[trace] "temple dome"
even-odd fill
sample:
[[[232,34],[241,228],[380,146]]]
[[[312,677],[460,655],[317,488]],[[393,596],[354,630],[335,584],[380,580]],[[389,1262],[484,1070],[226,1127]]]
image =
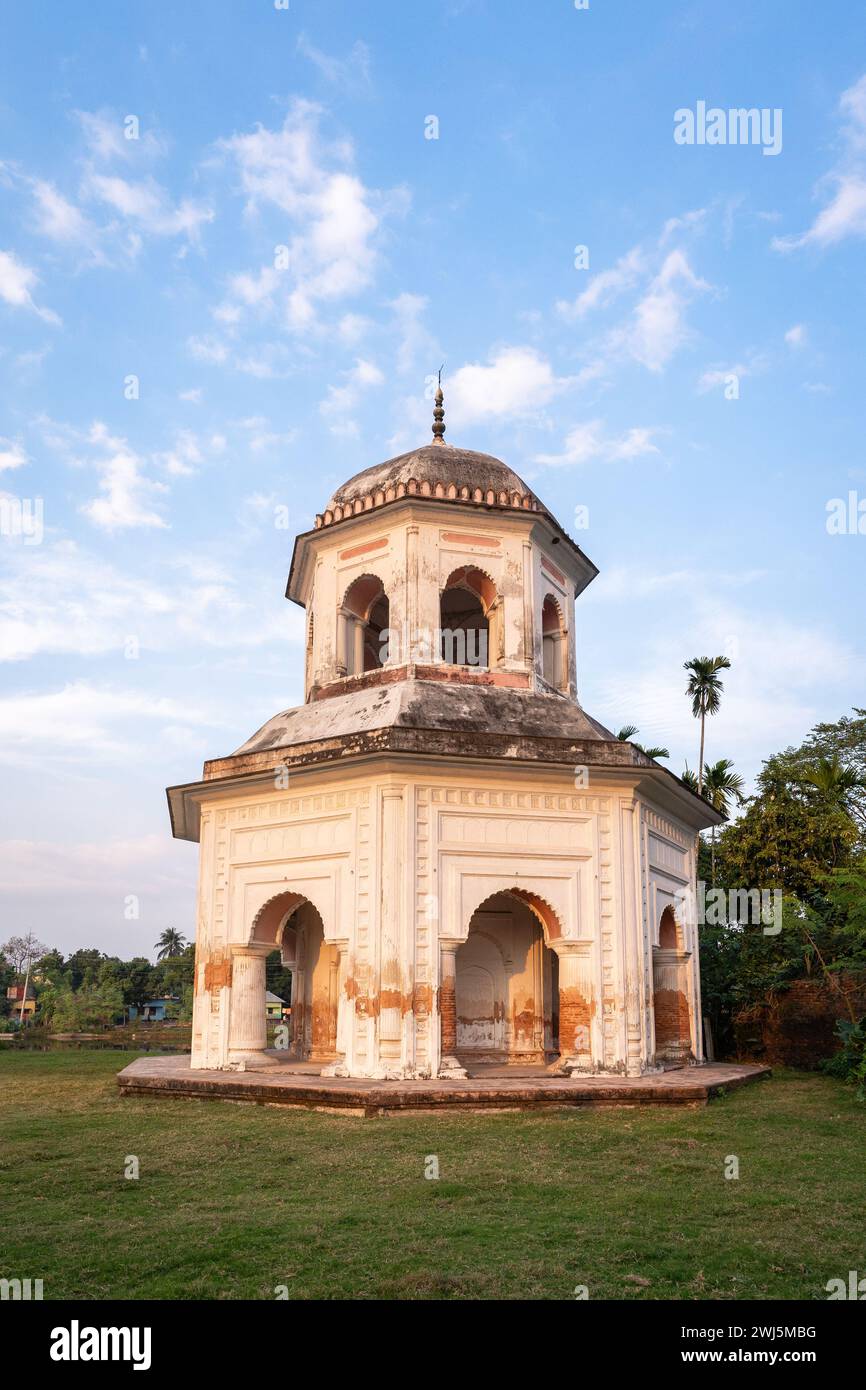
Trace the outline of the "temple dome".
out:
[[[498,497],[503,492],[510,498],[515,494],[537,500],[531,490],[519,476],[501,460],[487,454],[457,447],[443,442],[425,445],[359,472],[339,487],[327,505],[330,510],[378,492],[409,485],[413,481],[427,493],[427,484],[433,494],[439,485],[447,492],[453,487],[459,495],[464,488],[472,495],[478,488],[485,496],[490,490]]]
[[[502,461],[490,455],[462,448],[441,441],[424,445],[359,472],[336,489],[323,513],[316,517],[317,529],[409,496],[465,505],[492,506],[551,514],[520,476]]]

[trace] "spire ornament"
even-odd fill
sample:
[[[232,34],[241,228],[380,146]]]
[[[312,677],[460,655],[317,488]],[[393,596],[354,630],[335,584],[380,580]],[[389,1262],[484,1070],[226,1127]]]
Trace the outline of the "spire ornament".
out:
[[[444,397],[441,384],[442,369],[440,368],[438,374],[438,385],[435,397],[432,432],[434,444],[444,444],[445,425],[444,420]]]

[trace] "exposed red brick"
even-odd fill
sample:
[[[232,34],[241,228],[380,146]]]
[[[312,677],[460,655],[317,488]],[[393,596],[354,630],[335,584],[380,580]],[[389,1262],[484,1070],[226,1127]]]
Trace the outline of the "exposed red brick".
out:
[[[451,1056],[456,1052],[457,1044],[457,1019],[455,977],[448,976],[440,985],[438,992],[438,1004],[440,1019],[441,1052],[443,1056]]]
[[[690,1044],[690,1019],[688,1001],[683,992],[671,990],[660,990],[655,993],[654,1002],[656,1050],[661,1052],[669,1044]]]
[[[204,977],[204,987],[207,992],[211,992],[225,986],[230,986],[232,982],[232,962],[230,956],[226,956],[217,951],[205,964]]]

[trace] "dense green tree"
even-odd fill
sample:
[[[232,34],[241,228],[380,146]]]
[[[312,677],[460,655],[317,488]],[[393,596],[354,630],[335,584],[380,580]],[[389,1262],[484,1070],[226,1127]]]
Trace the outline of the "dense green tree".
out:
[[[729,887],[779,888],[807,902],[819,890],[828,872],[850,865],[860,840],[856,823],[836,799],[804,785],[797,774],[796,780],[785,754],[767,759],[757,780],[755,794],[747,800],[743,816],[722,830],[718,838],[717,859],[720,880]]]
[[[146,957],[139,957],[123,963],[119,974],[118,983],[121,989],[124,1005],[141,1008],[147,1000],[154,996],[158,988],[158,976],[155,968]]]
[[[195,948],[194,943],[189,943],[180,954],[161,959],[153,969],[152,987],[156,996],[173,995],[181,996],[185,988],[194,984]]]
[[[123,997],[120,988],[108,982],[98,985],[86,985],[75,991],[67,987],[56,989],[52,987],[45,1001],[45,1018],[56,1032],[84,1032],[104,1029],[122,1020],[123,1010]]]
[[[700,928],[703,999],[723,1046],[731,1041],[731,1020],[743,1010],[766,1007],[797,978],[822,979],[849,1031],[849,1042],[859,1036],[857,1015],[866,985],[866,843],[859,819],[862,771],[866,764],[866,719],[860,710],[855,718],[817,726],[799,748],[790,748],[766,760],[742,815],[719,833],[716,858],[717,882],[726,889],[780,889],[784,894],[781,934],[767,933],[759,926],[741,927],[734,923]]]
[[[84,982],[91,983],[95,982],[99,968],[105,957],[97,948],[81,948],[70,955],[65,962],[65,971],[70,987],[76,991]]]

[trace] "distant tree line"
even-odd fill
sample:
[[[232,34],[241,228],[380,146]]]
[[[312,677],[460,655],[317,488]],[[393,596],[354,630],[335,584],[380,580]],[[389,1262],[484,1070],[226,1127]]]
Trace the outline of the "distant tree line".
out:
[[[0,1018],[20,1018],[20,1000],[6,998],[9,985],[22,987],[28,973],[27,996],[36,1000],[38,1022],[57,1031],[86,1031],[105,1028],[125,1020],[131,1005],[140,1010],[148,1000],[171,997],[174,1002],[167,1005],[166,1017],[188,1022],[192,1016],[194,969],[194,943],[187,944],[180,933],[168,927],[155,945],[159,956],[155,965],[143,956],[127,960],[108,955],[95,948],[82,948],[65,957],[59,950],[45,947],[32,937],[13,937],[0,948]]]

